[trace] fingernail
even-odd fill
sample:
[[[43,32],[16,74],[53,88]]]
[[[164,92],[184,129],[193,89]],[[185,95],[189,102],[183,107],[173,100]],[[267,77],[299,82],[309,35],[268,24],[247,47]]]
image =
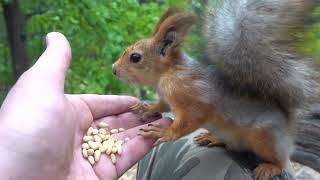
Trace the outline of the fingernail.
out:
[[[49,44],[52,43],[53,39],[54,40],[58,38],[56,37],[63,36],[61,33],[55,32],[51,32],[47,34],[46,38],[46,42],[47,46],[51,45]]]

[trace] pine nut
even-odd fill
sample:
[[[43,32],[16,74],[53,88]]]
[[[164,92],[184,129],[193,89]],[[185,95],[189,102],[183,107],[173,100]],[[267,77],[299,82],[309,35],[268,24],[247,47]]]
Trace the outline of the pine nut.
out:
[[[119,144],[117,144],[117,152],[118,154],[122,154],[122,146]]]
[[[92,132],[93,135],[97,135],[99,133],[98,129],[93,129]]]
[[[89,127],[86,134],[83,138],[84,143],[82,143],[82,153],[84,158],[87,158],[91,165],[93,165],[99,161],[101,157],[102,153],[104,153],[108,155],[111,159],[112,163],[115,164],[116,162],[116,154],[122,155],[123,151],[122,145],[125,141],[126,142],[130,140],[127,136],[124,140],[119,140],[113,136],[115,136],[114,134],[125,131],[125,128],[111,129],[109,132],[108,128],[109,124],[102,122],[97,126],[101,128],[97,129],[93,128],[94,127]]]
[[[108,124],[104,122],[100,122],[98,126],[101,128],[108,128],[109,125]]]
[[[101,152],[102,153],[106,152],[106,151],[108,148],[108,146],[106,145],[102,145],[99,149]]]
[[[108,141],[109,146],[111,146],[111,148],[114,144],[115,143],[113,139],[111,137]]]
[[[94,135],[94,140],[97,142],[102,142],[102,138],[101,140],[100,136],[96,135]]]
[[[117,163],[116,162],[116,156],[113,154],[111,154],[110,157],[113,164]]]
[[[107,135],[106,134],[108,133],[106,129],[100,128],[99,130],[99,134]]]
[[[108,145],[108,147],[106,151],[106,155],[107,153],[109,156],[112,151],[112,146]]]
[[[83,149],[89,149],[89,145],[87,143],[83,143],[82,146]]]
[[[88,156],[90,156],[94,155],[94,150],[92,149],[88,149],[87,152]]]
[[[88,154],[87,149],[83,149],[82,152],[84,158],[88,158]]]
[[[99,138],[100,137],[102,141],[106,141],[107,139],[106,135],[102,134],[99,134]]]
[[[97,163],[100,159],[101,154],[100,150],[96,150],[94,153],[94,159]]]
[[[111,132],[111,134],[115,134],[118,133],[118,129],[113,129],[109,132]]]
[[[84,136],[83,139],[83,141],[87,142],[88,141],[92,141],[93,139],[93,137],[91,136]]]
[[[89,128],[87,131],[87,135],[90,136],[92,135],[93,129],[94,128],[90,127]]]
[[[88,156],[88,159],[91,165],[94,165],[95,163],[94,157],[92,156]]]
[[[89,146],[94,150],[98,149],[99,147],[99,146],[97,142],[89,141],[88,142]]]
[[[118,146],[113,146],[112,149],[112,153],[115,154],[116,154],[118,150],[117,147]]]

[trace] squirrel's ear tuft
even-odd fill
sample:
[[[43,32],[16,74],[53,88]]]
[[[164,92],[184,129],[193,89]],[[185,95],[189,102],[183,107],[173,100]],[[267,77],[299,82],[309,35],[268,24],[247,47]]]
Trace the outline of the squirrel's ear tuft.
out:
[[[154,34],[153,35],[153,40],[155,44],[159,47],[159,50],[160,54],[164,56],[168,51],[179,48],[183,42],[186,35],[196,19],[196,15],[192,13],[179,11],[174,13],[168,10],[162,18],[161,18],[162,22],[157,24],[156,30]],[[166,14],[166,18],[163,18],[165,16]]]
[[[153,34],[154,36],[159,30],[160,26],[164,21],[165,20],[169,17],[175,14],[180,13],[183,11],[175,7],[171,7],[163,14],[155,27]]]

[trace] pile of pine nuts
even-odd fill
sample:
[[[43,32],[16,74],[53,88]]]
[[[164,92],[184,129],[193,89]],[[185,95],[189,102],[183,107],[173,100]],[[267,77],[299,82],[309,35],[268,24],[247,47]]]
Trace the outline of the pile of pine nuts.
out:
[[[116,162],[116,154],[121,155],[122,153],[122,147],[123,143],[129,141],[128,137],[123,140],[125,141],[119,140],[118,140],[112,135],[121,132],[125,131],[124,130],[123,128],[115,129],[111,129],[109,132],[109,126],[108,124],[104,122],[100,122],[98,125],[99,129],[94,129],[96,128],[91,127],[88,129],[86,134],[83,138],[84,143],[82,145],[82,151],[83,157],[87,159],[90,163],[92,165],[93,165],[100,160],[101,155],[104,153],[109,156],[113,164],[117,163]]]

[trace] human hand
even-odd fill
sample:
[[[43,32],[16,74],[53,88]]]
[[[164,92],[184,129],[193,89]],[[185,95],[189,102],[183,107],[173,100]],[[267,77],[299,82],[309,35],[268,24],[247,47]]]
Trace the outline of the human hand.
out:
[[[2,137],[0,144],[0,177],[6,179],[115,179],[123,173],[145,155],[151,148],[155,140],[146,139],[136,135],[140,128],[144,126],[137,114],[130,113],[128,108],[140,101],[134,97],[124,96],[90,95],[64,95],[64,82],[67,69],[71,59],[71,50],[68,42],[62,34],[58,33],[50,33],[47,37],[47,48],[32,68],[31,68],[23,74],[9,92],[0,110],[0,137]],[[111,128],[117,128],[122,127],[128,130],[124,132],[117,134],[117,138],[121,139],[125,137],[130,137],[130,141],[123,145],[123,152],[121,156],[117,157],[117,162],[115,167],[107,156],[102,156],[99,162],[92,167],[87,160],[82,157],[81,148],[81,141],[84,134],[89,127],[94,125],[101,121],[107,122]],[[169,125],[171,121],[170,119],[162,119],[157,122]]]

